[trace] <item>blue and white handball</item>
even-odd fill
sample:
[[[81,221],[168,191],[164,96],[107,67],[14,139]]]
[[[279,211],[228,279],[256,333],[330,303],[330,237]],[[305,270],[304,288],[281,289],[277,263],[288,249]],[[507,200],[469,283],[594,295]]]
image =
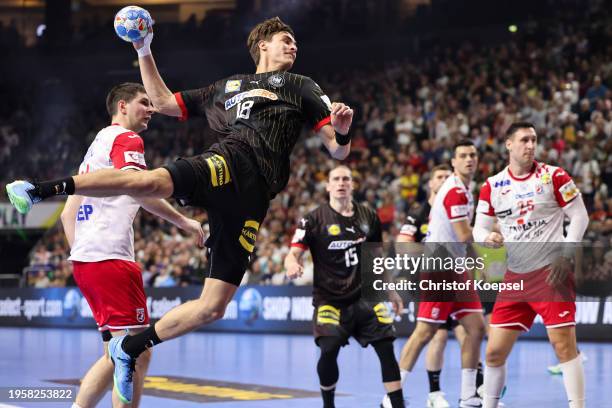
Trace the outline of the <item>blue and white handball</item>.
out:
[[[142,39],[150,32],[153,22],[153,21],[148,11],[138,6],[126,6],[117,13],[114,20],[114,28],[117,35],[126,42],[134,42]]]

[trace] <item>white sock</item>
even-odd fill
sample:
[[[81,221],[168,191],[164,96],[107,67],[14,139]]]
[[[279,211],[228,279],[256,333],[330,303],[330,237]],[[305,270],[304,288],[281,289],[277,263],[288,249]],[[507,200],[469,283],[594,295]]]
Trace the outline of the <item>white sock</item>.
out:
[[[409,373],[409,371],[400,368],[400,373],[402,389],[406,381],[407,377]]]
[[[81,408],[78,404],[74,403],[73,403],[71,407],[72,408]]]
[[[505,383],[506,375],[506,364],[498,367],[493,367],[486,365],[484,372],[484,391],[483,408],[497,408]]]
[[[476,395],[476,381],[477,369],[464,368],[462,369],[461,392],[461,399],[466,400]]]
[[[579,355],[572,360],[560,364],[561,370],[563,374],[563,380],[570,408],[584,408],[585,404],[585,384],[583,364],[581,355]]]
[[[400,378],[402,389],[404,385],[406,380],[409,373],[409,371],[400,368],[400,374],[401,380]],[[382,408],[392,408],[392,406],[389,398],[387,394],[386,393],[381,403]]]

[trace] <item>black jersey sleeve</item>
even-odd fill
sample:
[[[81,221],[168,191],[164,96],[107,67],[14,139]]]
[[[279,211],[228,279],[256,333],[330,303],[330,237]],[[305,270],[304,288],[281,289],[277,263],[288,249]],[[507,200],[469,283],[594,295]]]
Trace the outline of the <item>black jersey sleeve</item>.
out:
[[[416,237],[421,226],[420,215],[419,216],[420,207],[414,204],[410,209],[408,214],[403,224],[400,229],[400,235],[403,235],[411,237],[416,240]]]
[[[174,94],[176,100],[181,110],[181,115],[180,120],[185,120],[190,117],[205,116],[206,108],[212,101],[216,88],[214,83],[208,86],[203,88],[181,91]]]
[[[320,87],[311,78],[306,78],[302,85],[301,92],[303,113],[306,121],[313,129],[314,131],[318,131],[322,127],[331,122],[331,102],[328,96],[324,94]]]
[[[368,237],[367,241],[372,242],[382,242],[382,229],[379,217],[375,211],[372,211],[371,220],[371,232]]]
[[[291,242],[291,247],[298,247],[304,249],[308,249],[310,246],[310,240],[312,236],[313,220],[311,216],[307,215],[306,217],[300,219]]]

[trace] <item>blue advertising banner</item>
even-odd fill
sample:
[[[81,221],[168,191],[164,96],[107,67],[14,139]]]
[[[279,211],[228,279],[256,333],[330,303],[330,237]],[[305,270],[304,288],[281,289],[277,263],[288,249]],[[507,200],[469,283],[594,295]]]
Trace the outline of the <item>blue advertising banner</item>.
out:
[[[311,333],[311,324],[313,313],[311,287],[295,286],[245,286],[239,288],[234,298],[228,306],[224,318],[200,330],[207,331],[230,331],[235,332],[307,334]],[[23,288],[21,289],[0,289],[0,326],[55,327],[66,327],[95,328],[95,324],[88,304],[77,288],[51,288],[45,289]],[[612,297],[605,298],[595,297],[578,297],[576,318],[579,340],[612,341]],[[195,286],[182,288],[147,288],[147,304],[151,318],[155,321],[172,308],[184,302],[200,296],[201,287]],[[406,305],[400,321],[396,316],[396,328],[399,336],[410,335],[416,320],[417,303],[411,302]],[[530,331],[522,336],[532,338],[546,338],[546,331],[539,316]]]

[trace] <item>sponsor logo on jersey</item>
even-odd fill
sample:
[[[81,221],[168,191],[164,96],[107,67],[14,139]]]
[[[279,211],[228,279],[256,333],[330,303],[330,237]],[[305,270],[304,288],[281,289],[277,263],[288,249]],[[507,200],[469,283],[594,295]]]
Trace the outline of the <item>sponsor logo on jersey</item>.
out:
[[[512,190],[510,189],[508,189],[503,191],[502,190],[501,195],[505,195],[511,192]]]
[[[425,235],[426,233],[427,235],[428,229],[428,224],[422,224],[420,228],[420,232]]]
[[[377,303],[373,308],[374,312],[376,313],[377,319],[380,323],[385,324],[392,324],[393,322],[393,317],[392,317],[390,312],[386,305],[383,303]]]
[[[515,197],[517,199],[521,199],[533,197],[536,194],[532,191],[528,192],[520,194],[516,194]]]
[[[517,225],[514,225],[509,227],[511,231],[516,232],[522,232],[530,230],[535,228],[539,228],[544,226],[548,224],[549,223],[545,220],[530,221],[526,223],[525,223],[524,219],[520,218],[522,219],[517,220]]]
[[[244,224],[239,238],[239,242],[244,249],[251,253],[253,252],[258,230],[260,226],[259,222],[252,220],[247,220]]]
[[[89,205],[85,204],[87,205],[81,205],[77,213],[77,221],[85,221],[89,220],[90,215],[93,213],[93,205]]]
[[[333,225],[328,225],[327,228],[328,234],[332,236],[336,236],[340,234],[341,233],[341,229],[339,225],[337,224],[331,224]]]
[[[227,100],[226,100],[224,105],[226,111],[232,108],[246,98],[256,97],[260,97],[272,100],[278,100],[278,96],[274,93],[270,91],[263,89],[257,88],[235,95]]]
[[[236,92],[240,90],[242,82],[242,80],[230,80],[226,82],[225,89],[225,93],[227,93]]]
[[[355,245],[357,241],[349,240],[340,240],[338,241],[333,241],[329,244],[328,249],[331,250],[344,250]]]
[[[285,79],[283,75],[281,74],[274,74],[268,78],[268,81],[269,85],[275,88],[281,88],[285,83]]]
[[[543,173],[540,179],[543,184],[547,184],[551,183],[551,177],[549,173]]]
[[[137,164],[141,166],[146,166],[146,163],[144,153],[140,152],[132,151],[125,151],[124,154],[124,159],[126,163],[133,163]]]
[[[497,212],[496,211],[495,215],[500,218],[503,218],[512,214],[512,209],[508,209],[503,211]]]
[[[559,188],[559,192],[561,193],[562,197],[565,202],[569,202],[579,194],[579,191],[576,186],[573,180],[569,181]]]
[[[217,187],[222,186],[231,182],[231,177],[227,163],[223,156],[215,154],[205,159],[209,167],[211,176],[211,182],[213,187]]]
[[[346,230],[347,231],[353,233],[355,233],[356,232],[354,227],[349,227],[345,228]]]
[[[507,180],[497,181],[494,184],[494,188],[502,187],[507,186],[508,186],[512,183],[511,182],[508,178]]]
[[[453,218],[458,217],[467,216],[468,212],[468,206],[466,205],[453,205],[455,206],[451,206],[450,211],[452,219]]]

